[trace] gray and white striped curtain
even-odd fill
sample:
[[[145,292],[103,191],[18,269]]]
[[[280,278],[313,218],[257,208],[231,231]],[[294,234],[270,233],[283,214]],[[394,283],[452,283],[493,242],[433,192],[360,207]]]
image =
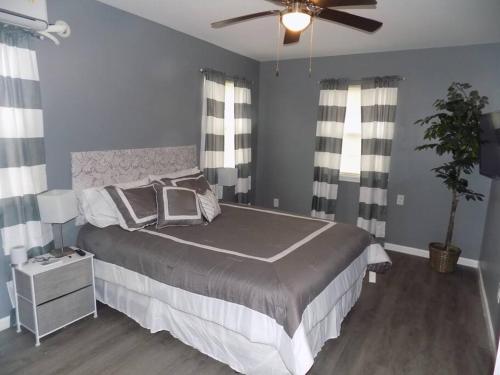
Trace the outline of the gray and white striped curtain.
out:
[[[362,124],[362,144],[359,212],[357,221],[357,225],[373,234],[378,241],[384,243],[385,235],[387,211],[387,192],[392,142],[394,133],[399,81],[400,77],[376,77],[362,80],[361,102],[362,108],[361,118]]]
[[[224,120],[225,98],[225,84],[226,78],[224,74],[214,71],[208,70],[204,72],[203,99],[203,107],[200,158],[200,167],[203,171],[209,183],[213,186],[217,184],[217,169],[224,167]]]
[[[234,84],[234,103],[235,137],[235,164],[238,174],[238,179],[235,187],[236,201],[245,204],[250,202],[251,182],[252,156],[252,120],[251,83],[243,79],[235,79]]]
[[[40,216],[36,196],[47,189],[41,96],[36,54],[31,45],[31,35],[5,27],[0,27],[0,230],[4,252],[7,256],[12,248],[19,246],[26,248],[31,257],[45,252],[53,247],[51,226],[40,222]]]
[[[339,79],[341,80],[331,79],[320,82],[320,94],[315,146],[312,208],[311,215],[314,217],[324,218],[334,220],[335,216],[342,146],[343,131],[346,111],[348,86],[348,80]]]

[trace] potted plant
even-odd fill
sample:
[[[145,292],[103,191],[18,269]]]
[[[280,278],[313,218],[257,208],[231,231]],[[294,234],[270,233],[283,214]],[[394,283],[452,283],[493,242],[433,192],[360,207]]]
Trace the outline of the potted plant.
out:
[[[460,248],[452,244],[455,218],[457,207],[460,199],[464,198],[468,201],[482,201],[484,195],[473,191],[469,187],[469,183],[466,177],[471,174],[479,160],[480,136],[480,117],[483,109],[488,102],[488,97],[480,96],[477,90],[471,90],[471,86],[467,83],[458,83],[454,82],[448,89],[446,98],[436,100],[433,105],[437,113],[414,122],[421,126],[428,126],[424,134],[424,140],[431,142],[415,148],[418,150],[432,149],[440,156],[446,155],[450,157],[443,165],[432,169],[437,177],[441,179],[451,193],[451,207],[445,243],[433,242],[429,244],[430,258],[430,264],[433,269],[439,272],[453,272],[461,252]]]

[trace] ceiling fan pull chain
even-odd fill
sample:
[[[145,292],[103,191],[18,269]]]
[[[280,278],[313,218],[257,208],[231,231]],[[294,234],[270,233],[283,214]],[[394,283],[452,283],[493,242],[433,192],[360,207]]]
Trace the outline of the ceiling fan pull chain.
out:
[[[312,18],[311,23],[310,41],[309,60],[309,78],[311,78],[312,74],[312,57],[313,45],[314,27],[314,22]]]
[[[279,77],[279,64],[280,54],[281,36],[281,22],[280,17],[277,17],[278,21],[278,28],[277,47],[277,54],[275,72],[276,77]]]

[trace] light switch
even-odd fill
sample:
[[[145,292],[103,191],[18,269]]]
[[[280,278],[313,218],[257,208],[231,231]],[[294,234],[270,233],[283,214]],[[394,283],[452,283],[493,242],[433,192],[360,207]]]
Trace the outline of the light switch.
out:
[[[402,206],[404,205],[405,197],[404,195],[400,194],[398,194],[397,197],[396,204]]]
[[[274,198],[273,201],[273,206],[274,208],[278,208],[279,206],[279,198]]]

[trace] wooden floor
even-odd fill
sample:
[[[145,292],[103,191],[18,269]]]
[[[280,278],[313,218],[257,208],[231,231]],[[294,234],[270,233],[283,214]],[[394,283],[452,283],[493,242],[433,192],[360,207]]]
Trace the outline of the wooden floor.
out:
[[[492,374],[493,359],[488,343],[486,327],[482,312],[476,270],[462,267],[453,275],[440,275],[429,270],[425,259],[394,253],[390,253],[394,263],[392,270],[384,276],[379,276],[377,284],[365,284],[360,299],[343,323],[341,337],[328,342],[318,356],[309,374],[385,374],[413,374],[417,375],[434,374]],[[0,374],[121,374],[173,374],[177,375],[198,374],[214,375],[235,374],[230,368],[181,343],[166,332],[151,334],[127,317],[101,304],[98,319],[86,318],[42,340],[42,345],[35,349],[33,336],[25,331],[17,335],[13,328],[0,333]]]

